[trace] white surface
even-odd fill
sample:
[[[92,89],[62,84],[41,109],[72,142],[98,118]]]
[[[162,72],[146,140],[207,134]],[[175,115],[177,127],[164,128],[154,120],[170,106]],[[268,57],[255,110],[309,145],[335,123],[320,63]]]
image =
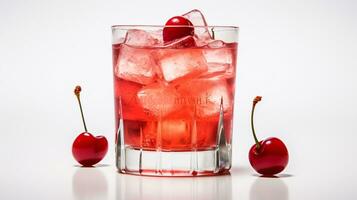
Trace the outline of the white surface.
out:
[[[223,193],[227,199],[356,199],[356,133],[357,61],[356,56],[357,36],[357,1],[244,1],[137,1],[39,1],[1,0],[0,5],[0,151],[2,155],[0,163],[0,199],[86,199],[90,197],[100,199],[214,199],[215,195]],[[116,173],[114,166],[113,99],[111,57],[111,39],[110,24],[163,24],[170,16],[182,13],[194,8],[200,8],[205,14],[210,25],[240,25],[240,35],[236,110],[234,140],[234,166],[231,176],[193,179],[177,179],[124,176]],[[249,115],[252,97],[262,94],[263,102],[257,107],[256,124],[259,138],[276,136],[284,140],[290,151],[290,162],[281,179],[259,179],[248,165],[247,152],[253,141],[249,127]],[[71,143],[82,130],[79,111],[72,90],[77,83],[83,86],[83,101],[88,127],[92,133],[106,135],[111,145],[102,167],[86,169],[76,167],[71,154]]]

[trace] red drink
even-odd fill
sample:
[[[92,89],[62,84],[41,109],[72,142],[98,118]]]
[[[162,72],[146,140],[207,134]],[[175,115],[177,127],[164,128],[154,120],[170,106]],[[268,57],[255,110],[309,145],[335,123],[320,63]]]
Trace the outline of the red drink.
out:
[[[113,66],[115,99],[116,137],[116,158],[118,171],[124,173],[160,176],[194,176],[227,173],[231,166],[231,146],[236,65],[238,27],[208,27],[200,11],[194,10],[181,16],[172,18],[168,21],[172,24],[180,22],[188,24],[183,26],[113,26]]]
[[[149,55],[159,63],[161,58],[170,61],[176,56],[189,55],[190,60],[203,65],[196,68],[194,72],[190,71],[178,78],[170,74],[168,68],[165,75],[158,69],[156,64],[149,65],[149,71],[157,72],[155,75],[142,77],[137,76],[127,77],[119,75],[118,69],[114,68],[115,105],[116,111],[116,124],[119,124],[119,119],[124,119],[125,144],[133,148],[148,150],[155,150],[159,145],[163,151],[190,151],[194,148],[201,150],[212,149],[216,147],[218,122],[219,118],[221,96],[223,100],[225,133],[228,142],[230,142],[232,126],[235,70],[237,43],[229,43],[217,48],[212,48],[208,46],[189,48],[167,48],[133,47],[123,44],[113,44],[113,67],[119,66],[117,62],[121,62],[121,56],[126,57],[145,55]],[[200,60],[206,59],[204,55],[217,57],[222,63],[208,63]],[[128,51],[132,55],[126,55]],[[135,80],[133,81],[127,80],[123,78]]]

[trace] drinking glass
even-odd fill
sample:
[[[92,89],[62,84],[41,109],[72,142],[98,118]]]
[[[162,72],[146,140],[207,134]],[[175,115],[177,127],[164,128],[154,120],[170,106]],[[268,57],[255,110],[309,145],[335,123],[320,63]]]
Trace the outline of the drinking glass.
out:
[[[113,69],[116,133],[115,141],[116,147],[116,165],[119,172],[131,174],[157,176],[196,176],[215,175],[228,173],[231,167],[233,119],[238,38],[238,27],[228,26],[193,26],[194,34],[169,42],[162,42],[162,31],[165,26],[133,25],[114,25],[112,30]],[[180,26],[166,26],[170,28],[183,28]]]

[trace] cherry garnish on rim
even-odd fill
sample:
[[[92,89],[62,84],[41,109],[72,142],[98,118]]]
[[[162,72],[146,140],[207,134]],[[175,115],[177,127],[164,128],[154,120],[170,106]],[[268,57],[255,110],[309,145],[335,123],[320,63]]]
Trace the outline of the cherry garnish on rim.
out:
[[[254,123],[253,118],[256,104],[263,98],[261,96],[257,96],[253,101],[251,116],[251,126],[254,139],[255,143],[251,148],[249,152],[249,160],[252,167],[259,173],[266,176],[271,176],[275,174],[279,173],[284,170],[288,163],[289,158],[288,151],[284,143],[279,139],[275,137],[270,137],[264,140],[260,141],[257,139],[254,128]]]
[[[74,92],[77,98],[79,105],[85,132],[79,134],[73,143],[72,148],[72,153],[75,159],[82,165],[87,167],[92,166],[102,160],[106,154],[108,149],[108,143],[107,139],[103,136],[93,136],[91,133],[87,132],[87,129],[86,124],[84,118],[80,97],[81,88],[80,86],[76,86]]]
[[[180,16],[176,16],[171,18],[167,21],[163,30],[163,38],[164,42],[167,42],[182,38],[189,35],[193,36],[194,35],[194,31],[193,24],[189,20],[184,17]]]

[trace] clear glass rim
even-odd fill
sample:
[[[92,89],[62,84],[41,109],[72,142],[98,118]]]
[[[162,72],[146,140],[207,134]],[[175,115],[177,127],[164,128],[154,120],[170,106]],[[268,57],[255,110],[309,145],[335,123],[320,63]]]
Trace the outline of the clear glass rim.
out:
[[[111,28],[114,29],[118,29],[127,30],[137,28],[157,28],[174,27],[185,27],[202,28],[206,28],[210,29],[215,28],[231,30],[237,30],[240,28],[237,26],[221,25],[215,26],[217,25],[207,26],[197,26],[179,25],[112,25]]]

